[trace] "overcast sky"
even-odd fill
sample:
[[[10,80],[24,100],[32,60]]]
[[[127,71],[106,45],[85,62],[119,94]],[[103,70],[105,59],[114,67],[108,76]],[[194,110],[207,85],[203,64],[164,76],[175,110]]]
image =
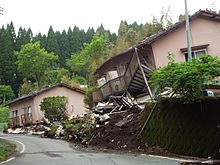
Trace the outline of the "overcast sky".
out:
[[[39,32],[46,34],[50,25],[56,30],[62,31],[64,29],[68,29],[69,26],[74,28],[74,25],[86,30],[90,27],[96,28],[101,24],[103,24],[105,28],[110,30],[113,32],[117,32],[119,26],[120,20],[125,20],[129,23],[133,23],[135,21],[139,23],[145,23],[151,20],[153,15],[157,17],[161,14],[162,7],[166,8],[170,6],[174,22],[177,21],[179,14],[184,13],[184,0],[0,0],[0,6],[4,8],[4,16],[0,15],[0,25],[5,25],[10,22],[13,21],[15,27],[17,28],[21,26],[26,28],[30,27],[35,34]],[[220,10],[220,0],[188,0],[188,8],[191,14],[192,14],[200,9],[210,8],[211,4],[215,3],[216,10]]]

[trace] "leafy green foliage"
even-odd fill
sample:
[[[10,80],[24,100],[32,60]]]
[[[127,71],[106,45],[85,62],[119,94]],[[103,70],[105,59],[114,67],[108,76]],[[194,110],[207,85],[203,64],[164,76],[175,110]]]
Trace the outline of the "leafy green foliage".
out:
[[[45,71],[54,67],[54,62],[59,58],[52,53],[49,53],[44,50],[45,49],[40,48],[40,43],[38,42],[35,43],[30,43],[22,46],[21,50],[19,52],[15,52],[16,56],[17,56],[17,60],[16,64],[18,65],[18,70],[22,73],[24,77],[28,78],[32,76],[33,76],[39,86],[39,83],[43,76]]]
[[[67,70],[63,68],[56,68],[58,69],[49,70],[45,71],[45,73],[43,79],[43,83],[46,85],[54,85],[61,82],[63,77],[66,76],[70,75],[69,74],[68,70]]]
[[[27,61],[21,62],[15,62],[22,60],[14,55],[14,51],[19,52],[20,54],[22,48],[27,47],[27,45],[25,44],[34,45],[33,43],[39,42],[41,49],[50,53],[48,54],[56,54],[56,65],[55,67],[68,69],[69,72],[73,72],[73,74],[86,78],[87,81],[92,79],[92,72],[105,60],[134,45],[144,38],[163,30],[165,23],[170,23],[170,13],[169,8],[163,11],[160,20],[154,17],[152,21],[145,24],[137,24],[137,22],[128,25],[126,21],[121,22],[117,35],[105,29],[103,25],[101,25],[96,29],[90,28],[86,31],[76,26],[73,28],[70,27],[67,31],[63,30],[63,32],[55,31],[51,25],[46,35],[39,33],[34,37],[31,28],[27,29],[20,27],[17,34],[15,32],[14,27],[12,22],[0,28],[0,84],[9,85],[11,86],[16,96],[18,96],[21,84],[27,85],[23,80],[25,77],[31,81],[31,85],[37,81],[37,87],[48,85],[44,78],[44,73],[40,71],[41,69],[47,71],[56,69],[57,68],[50,68],[41,67],[51,65],[51,63],[41,58],[37,60],[38,54],[33,51],[34,50],[28,52],[34,55],[29,58],[23,58]],[[94,47],[95,37],[104,39],[104,46],[101,44],[96,44],[103,46],[103,51],[96,52]],[[74,81],[82,83],[83,81],[74,76],[72,77]],[[39,69],[39,72],[33,74],[33,68],[28,66],[35,66],[34,70]],[[69,58],[72,63],[68,67],[66,62]],[[19,65],[23,64],[23,70]],[[75,56],[74,59],[70,56]],[[43,65],[38,65],[38,62]],[[94,48],[89,49],[90,46]],[[29,59],[36,59],[34,61]],[[51,82],[49,79],[49,85]]]
[[[4,106],[1,106],[0,104],[0,123],[7,123],[9,120],[9,108]]]
[[[209,80],[219,76],[220,70],[220,60],[216,57],[215,57],[208,55],[202,55],[201,57],[197,59],[193,59],[192,61],[180,63],[175,63],[175,62],[171,60],[168,65],[168,66],[159,69],[152,73],[151,76],[150,84],[156,89],[157,89],[158,94],[159,94],[164,91],[166,87],[168,87],[172,88],[173,92],[173,96],[175,95],[180,96],[183,101],[187,103],[196,101],[196,100],[202,96],[202,93],[205,88],[205,85]]]
[[[63,76],[61,80],[61,82],[69,85],[73,87],[75,87],[80,88],[80,84],[75,80],[70,78],[71,77],[65,76]]]
[[[11,100],[13,97],[14,99],[14,94],[12,89],[11,86],[7,85],[0,85],[0,104],[5,104],[5,102]]]
[[[94,36],[91,43],[90,44],[86,44],[85,43],[84,48],[81,52],[71,55],[71,58],[67,61],[67,65],[74,71],[79,74],[86,76],[88,81],[90,79],[93,72],[98,66],[102,64],[104,57],[105,40],[102,37]]]
[[[59,121],[61,122],[66,120],[67,118],[67,105],[68,101],[66,97],[62,96],[58,96],[54,97],[50,97],[44,98],[40,105],[41,111],[43,111],[45,116],[50,122]]]
[[[84,77],[77,75],[76,76],[75,75],[73,79],[80,84],[86,84],[86,81]]]
[[[38,87],[36,83],[32,83],[31,81],[26,79],[27,78],[24,78],[23,83],[20,88],[19,95],[20,96],[26,95],[38,89]]]

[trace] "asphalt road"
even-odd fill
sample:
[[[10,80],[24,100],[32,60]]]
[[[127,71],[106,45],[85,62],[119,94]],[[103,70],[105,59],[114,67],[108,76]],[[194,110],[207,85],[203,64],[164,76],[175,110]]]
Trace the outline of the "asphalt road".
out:
[[[10,140],[15,140],[21,142],[19,145],[20,153],[12,160],[3,164],[8,165],[178,165],[178,161],[161,158],[157,158],[144,155],[138,155],[120,154],[98,153],[87,152],[77,151],[71,148],[68,143],[64,141],[44,138],[39,138],[34,136],[20,135],[6,135],[0,134],[0,136]],[[25,145],[21,145],[22,142]]]

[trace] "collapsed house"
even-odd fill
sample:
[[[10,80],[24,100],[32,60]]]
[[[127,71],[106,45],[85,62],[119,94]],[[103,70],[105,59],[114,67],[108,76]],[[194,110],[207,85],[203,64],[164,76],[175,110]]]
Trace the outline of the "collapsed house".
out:
[[[187,47],[186,49],[187,42],[185,26],[185,21],[177,23],[165,30],[145,39],[136,45],[121,53],[111,58],[101,65],[94,73],[98,79],[97,83],[98,89],[93,94],[93,101],[96,103],[109,100],[110,96],[119,96],[127,92],[133,97],[138,97],[144,94],[150,96],[153,100],[153,96],[147,82],[150,76],[149,74],[154,70],[160,67],[166,66],[168,64],[167,53],[172,53],[176,62],[182,62],[187,61]],[[219,45],[220,41],[220,15],[213,12],[200,10],[190,17],[191,42],[192,56],[196,58],[203,54],[208,54],[220,57],[220,49]],[[220,82],[217,78],[216,84],[220,84]]]

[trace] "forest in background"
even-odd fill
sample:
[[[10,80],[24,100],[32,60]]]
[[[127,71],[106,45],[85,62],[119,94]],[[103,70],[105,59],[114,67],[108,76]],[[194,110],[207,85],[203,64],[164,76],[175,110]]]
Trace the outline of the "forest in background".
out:
[[[31,28],[27,29],[20,27],[17,33],[14,28],[13,22],[0,28],[0,87],[0,104],[14,97],[22,96],[42,87],[55,84],[59,82],[63,82],[73,86],[88,85],[93,81],[93,73],[104,61],[136,44],[143,39],[167,28],[173,24],[173,23],[169,6],[167,9],[162,9],[160,18],[152,17],[151,21],[144,24],[139,24],[136,22],[129,24],[125,21],[121,21],[119,26],[118,33],[113,33],[109,30],[105,29],[103,25],[100,25],[97,29],[91,28],[85,31],[76,26],[65,31],[55,31],[50,25],[47,35],[39,33],[35,35],[32,32]],[[8,91],[8,87],[12,88],[14,95],[12,95],[10,91],[10,96],[3,96],[2,92]],[[180,21],[184,19],[184,15],[180,15],[179,20]]]

